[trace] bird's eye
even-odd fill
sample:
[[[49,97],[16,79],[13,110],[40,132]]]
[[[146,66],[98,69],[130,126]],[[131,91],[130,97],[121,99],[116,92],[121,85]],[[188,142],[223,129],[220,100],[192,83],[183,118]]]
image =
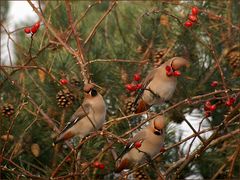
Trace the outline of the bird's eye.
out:
[[[93,96],[93,97],[97,95],[97,91],[94,89],[93,89],[89,92],[91,92],[91,96]]]

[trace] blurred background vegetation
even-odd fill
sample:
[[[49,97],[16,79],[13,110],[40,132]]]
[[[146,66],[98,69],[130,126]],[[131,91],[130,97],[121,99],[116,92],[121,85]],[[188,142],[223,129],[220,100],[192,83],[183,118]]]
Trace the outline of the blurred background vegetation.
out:
[[[73,19],[77,21],[76,27],[82,42],[85,55],[89,63],[88,67],[92,81],[101,87],[101,91],[108,106],[108,121],[124,116],[124,102],[133,95],[124,89],[126,84],[133,82],[132,78],[135,73],[140,73],[143,78],[148,71],[174,56],[183,56],[191,62],[191,68],[183,71],[183,76],[179,78],[178,87],[171,102],[172,105],[184,99],[224,89],[219,71],[216,65],[216,58],[220,61],[227,89],[236,89],[240,87],[240,54],[239,50],[240,20],[240,4],[238,0],[223,1],[119,1],[97,28],[93,37],[85,45],[84,42],[93,28],[112,3],[107,1],[71,1]],[[1,179],[15,179],[23,172],[21,168],[37,176],[44,178],[49,178],[59,164],[71,150],[64,144],[57,147],[52,146],[53,139],[56,135],[51,126],[44,121],[40,109],[52,119],[57,127],[62,128],[82,101],[82,79],[79,67],[76,60],[62,47],[41,21],[41,26],[37,33],[33,35],[33,40],[21,30],[16,32],[17,36],[16,44],[17,58],[16,64],[11,66],[29,66],[29,68],[9,68],[2,65],[0,76],[1,135]],[[236,151],[239,155],[239,133],[236,136],[208,149],[198,158],[193,161],[179,174],[178,178],[181,179],[193,174],[192,170],[195,166],[204,179],[227,179],[230,170],[232,170],[232,178],[239,179],[239,156],[234,163],[233,156]],[[208,99],[202,99],[197,103],[189,105],[183,105],[166,113],[169,123],[173,122],[182,123],[184,113],[191,113],[195,108],[204,113],[203,106],[204,102],[210,99],[214,103],[218,103],[217,109],[208,120],[211,127],[218,126],[223,120],[235,107],[239,107],[239,91],[230,91],[229,95],[237,99],[233,107],[228,107],[216,97],[212,96]],[[42,3],[43,16],[54,28],[58,35],[74,49],[77,48],[75,38],[71,35],[67,38],[71,30],[68,20],[65,3],[61,1],[47,1]],[[103,179],[112,178],[115,165],[110,150],[101,155],[98,160],[104,163],[105,168],[100,170],[90,167],[86,173],[82,175],[83,179]],[[105,136],[99,136],[84,144],[81,150],[80,163],[82,168],[88,163],[109,143]],[[161,158],[156,160],[156,165],[163,171],[172,166],[174,162],[181,158],[182,150],[178,146],[162,154]],[[114,121],[107,130],[117,135],[121,135],[132,128],[132,122],[125,119],[119,122]],[[57,177],[75,172],[76,157],[72,154],[58,172]],[[193,5],[200,9],[197,22],[190,29],[184,26]],[[178,142],[174,129],[167,128],[165,147]],[[219,137],[239,128],[239,122],[234,122],[220,132]],[[58,107],[62,95],[65,99],[67,94],[74,96],[74,100],[68,99],[70,106]],[[5,16],[8,8],[7,1],[4,1],[4,7],[1,6],[1,24],[6,20]],[[156,179],[156,174],[151,167],[146,167],[145,171],[151,179]],[[124,145],[120,143],[114,144],[116,152],[120,153]],[[164,106],[157,107],[153,110],[158,112],[170,106],[167,102]],[[66,79],[70,82],[66,86],[59,83],[59,79]],[[212,81],[218,81],[219,85],[215,88],[210,85]],[[35,106],[29,101],[28,95],[34,100],[39,108]],[[239,118],[239,109],[233,115]],[[6,109],[11,112],[9,116],[5,114]]]

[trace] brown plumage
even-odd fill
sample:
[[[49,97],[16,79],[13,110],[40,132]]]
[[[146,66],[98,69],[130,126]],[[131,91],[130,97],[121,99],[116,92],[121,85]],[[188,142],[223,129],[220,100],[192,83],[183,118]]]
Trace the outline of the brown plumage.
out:
[[[116,163],[116,171],[114,171],[118,173],[120,172],[124,169],[128,169],[135,165],[140,163],[145,162],[150,158],[154,157],[157,153],[159,153],[164,141],[164,132],[163,127],[164,129],[164,117],[162,116],[157,116],[157,117],[153,119],[149,125],[142,130],[137,133],[134,137],[130,139],[123,152],[120,156],[120,161],[119,159]],[[141,147],[138,148],[134,147],[134,143],[138,141],[141,142]]]
[[[71,117],[70,120],[66,126],[58,136],[55,141],[55,144],[69,139],[77,135],[78,135],[82,138],[88,135],[89,133],[102,127],[105,121],[106,111],[106,106],[102,96],[95,90],[93,85],[92,84],[88,84],[84,86],[84,100],[82,104]]]
[[[148,109],[151,105],[158,104],[170,99],[175,91],[177,83],[177,77],[173,76],[168,76],[166,73],[166,67],[169,66],[173,72],[180,69],[180,68],[184,66],[189,67],[189,62],[185,59],[181,57],[174,57],[164,63],[159,67],[153,70],[147,75],[142,84],[143,88],[144,89],[140,90],[138,94],[134,103],[135,103],[136,109],[135,113],[139,113],[144,111]]]

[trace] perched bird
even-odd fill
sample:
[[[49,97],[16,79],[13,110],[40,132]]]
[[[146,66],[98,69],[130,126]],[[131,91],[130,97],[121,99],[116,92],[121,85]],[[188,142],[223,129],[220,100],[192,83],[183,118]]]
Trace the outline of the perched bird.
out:
[[[151,123],[142,130],[137,133],[134,137],[130,139],[124,150],[120,155],[117,160],[116,164],[116,168],[115,172],[118,173],[122,171],[124,169],[128,169],[132,167],[137,164],[149,161],[153,157],[160,152],[161,147],[163,146],[164,140],[164,117],[162,116],[158,116],[152,120]]]
[[[60,133],[54,142],[55,144],[69,139],[77,135],[78,135],[82,138],[88,135],[89,133],[102,127],[105,121],[106,111],[106,106],[103,97],[95,90],[93,85],[91,84],[86,84],[84,87],[84,100],[82,104],[71,117],[70,120],[66,126]]]
[[[142,89],[140,90],[139,91],[136,97],[134,104],[133,104],[135,108],[135,113],[139,113],[149,109],[149,107],[155,104],[158,104],[170,99],[172,96],[176,88],[177,82],[177,76],[180,76],[180,72],[176,70],[178,70],[182,67],[184,66],[189,67],[189,62],[185,59],[181,57],[174,57],[164,63],[159,67],[151,71],[143,81],[142,85]]]

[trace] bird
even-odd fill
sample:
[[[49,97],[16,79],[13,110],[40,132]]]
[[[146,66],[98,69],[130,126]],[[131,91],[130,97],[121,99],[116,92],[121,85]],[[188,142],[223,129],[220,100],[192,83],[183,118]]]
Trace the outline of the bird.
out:
[[[56,139],[55,138],[54,144],[67,140],[73,137],[78,135],[81,138],[83,138],[92,132],[101,128],[105,122],[106,112],[106,105],[102,96],[100,93],[98,93],[93,84],[86,84],[83,89],[84,93],[84,99],[82,104],[71,117],[69,121],[65,127],[59,134]]]
[[[170,100],[174,93],[176,88],[177,82],[177,76],[180,76],[180,72],[178,71],[180,68],[184,66],[189,67],[190,63],[185,59],[181,57],[173,57],[167,61],[157,68],[153,69],[146,77],[143,81],[142,84],[142,88],[139,90],[133,103],[133,105],[135,113],[139,113],[148,110],[152,105],[156,104],[160,104],[168,100]]]
[[[129,140],[123,151],[116,160],[116,167],[115,171],[116,173],[120,173],[123,169],[128,169],[134,166],[135,165],[142,163],[147,162],[152,159],[155,155],[159,153],[161,148],[163,147],[165,134],[164,132],[165,120],[163,116],[159,115],[152,120],[148,126],[147,126],[130,139]],[[135,146],[138,145],[137,147]]]

